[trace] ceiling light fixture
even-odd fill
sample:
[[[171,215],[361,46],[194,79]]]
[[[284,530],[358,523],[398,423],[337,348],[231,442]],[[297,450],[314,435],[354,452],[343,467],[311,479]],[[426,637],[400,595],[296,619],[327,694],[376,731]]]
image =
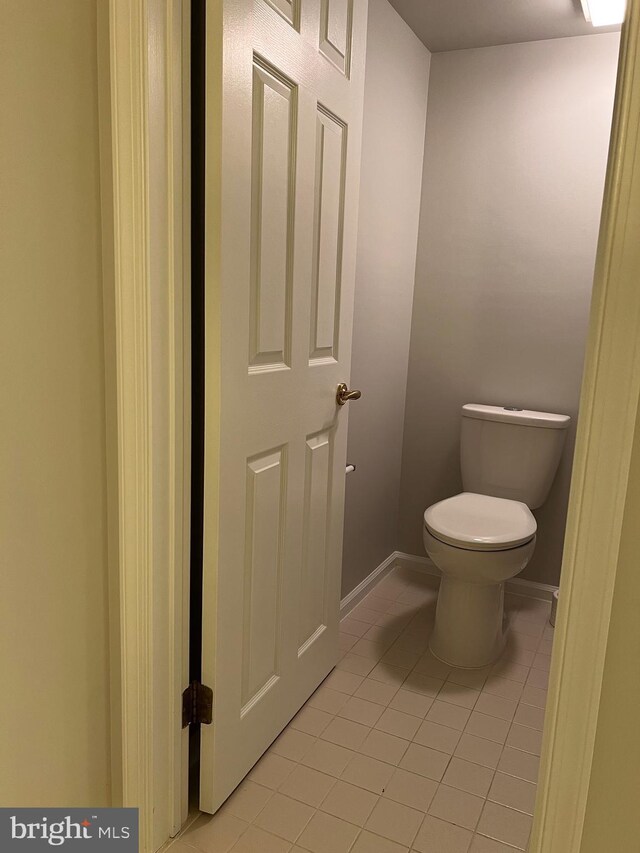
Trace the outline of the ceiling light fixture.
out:
[[[596,27],[606,26],[620,24],[624,21],[626,6],[626,0],[581,0],[584,13],[586,20]]]

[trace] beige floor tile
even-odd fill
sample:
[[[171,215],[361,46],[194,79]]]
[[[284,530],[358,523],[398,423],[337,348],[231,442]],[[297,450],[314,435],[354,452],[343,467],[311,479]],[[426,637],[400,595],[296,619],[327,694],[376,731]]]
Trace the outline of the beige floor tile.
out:
[[[491,675],[497,678],[505,678],[511,681],[516,681],[520,684],[524,684],[529,674],[529,664],[524,665],[511,659],[505,659],[504,658],[494,665],[491,671]],[[534,652],[528,652],[533,656]]]
[[[437,696],[444,684],[442,680],[428,675],[418,674],[415,670],[409,674],[403,685],[403,688],[433,698]]]
[[[366,605],[366,608],[380,613],[387,613],[391,604],[389,599],[378,596],[371,592],[363,601],[362,603]]]
[[[290,842],[265,831],[255,826],[249,826],[247,830],[236,843],[232,849],[233,853],[288,853],[292,847]]]
[[[294,843],[314,813],[314,808],[277,792],[268,802],[255,820],[254,825]]]
[[[355,692],[362,683],[364,679],[362,676],[338,670],[333,670],[323,682],[323,686],[339,692],[351,695]]]
[[[472,832],[431,816],[427,816],[414,842],[414,849],[420,853],[467,853],[472,839]]]
[[[384,578],[381,582],[376,585],[375,590],[376,595],[392,601],[395,601],[405,588],[404,584],[400,581],[392,571],[388,576]]]
[[[453,728],[459,731],[463,731],[472,712],[465,707],[451,704],[449,701],[443,701],[444,689],[443,690],[433,704],[426,716],[426,720]]]
[[[365,826],[367,830],[403,845],[411,846],[425,815],[421,812],[389,799],[381,798],[377,803]]]
[[[480,690],[491,672],[491,667],[488,666],[480,669],[452,669],[448,676],[447,680],[460,685],[470,688]]]
[[[312,853],[348,853],[360,831],[359,827],[328,814],[317,811],[298,840],[298,845]]]
[[[517,615],[512,622],[513,628],[516,633],[540,639],[542,635],[544,626],[539,623],[524,619],[519,615]]]
[[[432,697],[419,694],[403,688],[399,688],[389,704],[389,707],[417,717],[423,719],[434,701]]]
[[[399,636],[394,645],[400,648],[403,648],[421,655],[425,652],[428,646],[428,638],[424,636],[413,633],[404,633]]]
[[[357,641],[358,637],[350,634],[346,634],[340,631],[339,636],[339,648],[342,653],[346,652],[350,650]]]
[[[553,647],[553,640],[543,639],[540,643],[538,647],[538,653],[551,656]]]
[[[273,790],[258,784],[246,778],[225,803],[222,810],[250,823],[259,813],[273,794]]]
[[[450,759],[450,755],[438,751],[412,742],[401,761],[400,766],[404,769],[421,775],[439,782],[443,776]]]
[[[286,728],[273,744],[270,749],[270,752],[298,763],[315,741],[315,737],[291,728]]]
[[[339,717],[335,717],[321,734],[320,739],[325,740],[352,750],[358,750],[370,731],[370,727]]]
[[[510,630],[510,633],[508,643],[512,648],[525,649],[536,652],[540,640],[539,636],[530,636],[517,630]]]
[[[272,789],[277,789],[288,775],[292,772],[296,765],[293,761],[282,757],[271,752],[267,752],[260,760],[250,772],[248,778],[252,781]]]
[[[405,649],[392,646],[385,654],[382,660],[386,663],[391,665],[400,667],[409,670],[415,666],[419,659],[420,654]]]
[[[497,767],[502,754],[503,746],[498,743],[464,733],[461,738],[454,752],[455,756],[492,769]]]
[[[374,643],[378,648],[386,650],[393,644],[403,629],[390,623],[390,620],[385,616],[383,619],[383,624],[378,624],[371,626],[365,634],[363,639]]]
[[[396,686],[392,684],[386,684],[382,682],[367,678],[360,686],[354,694],[357,698],[363,699],[385,707],[392,701],[398,690]]]
[[[521,813],[492,802],[486,802],[478,826],[478,833],[482,834],[520,849],[525,850],[529,837],[532,820],[530,816]]]
[[[506,678],[500,677],[496,675],[492,675],[486,681],[483,688],[483,692],[509,699],[518,701],[521,696],[523,688],[522,683]]]
[[[544,723],[544,718],[545,714],[544,709],[538,708],[520,703],[516,711],[514,719],[514,723],[538,730],[542,731]]]
[[[415,670],[418,674],[428,675],[441,680],[446,680],[453,668],[438,659],[429,652],[426,652],[420,659],[416,665]]]
[[[549,672],[551,664],[551,655],[538,651],[534,659],[532,666],[537,669],[543,670]]]
[[[386,684],[395,685],[397,688],[401,686],[407,677],[407,671],[398,667],[391,666],[385,663],[380,663],[370,672],[368,677]]]
[[[373,662],[378,662],[382,657],[388,646],[385,647],[385,643],[367,638],[362,638],[351,648],[351,653],[364,657]],[[375,626],[369,630],[374,630]]]
[[[298,765],[284,781],[279,789],[281,793],[306,804],[317,808],[335,784],[336,778],[304,765]]]
[[[371,626],[366,622],[360,621],[351,617],[347,617],[340,622],[340,632],[348,634],[358,637],[362,637]]]
[[[385,613],[379,613],[374,626],[387,628],[390,626],[392,619],[392,614],[388,611]],[[409,620],[402,619],[394,627],[396,631],[396,636],[400,633]],[[396,603],[391,603],[392,607]]]
[[[321,805],[321,810],[359,826],[364,826],[378,800],[378,795],[340,779],[329,793]]]
[[[521,703],[531,705],[538,708],[543,709],[546,707],[547,697],[547,691],[533,686],[534,685],[526,684],[521,697]]]
[[[440,784],[429,810],[429,814],[469,830],[474,830],[478,822],[485,800],[481,797]]]
[[[343,772],[341,778],[345,781],[363,788],[376,794],[381,795],[392,777],[395,769],[392,765],[364,755],[355,755]]]
[[[380,615],[380,612],[362,605],[360,605],[350,612],[350,617],[362,622],[366,622],[370,625],[375,624]]]
[[[452,682],[447,682],[438,694],[438,699],[469,710],[474,707],[480,695],[479,691],[456,684]]]
[[[167,848],[161,848],[167,852],[171,851],[171,853],[194,853],[195,848],[183,842],[180,838],[176,838],[171,842]]]
[[[414,741],[420,744],[449,754],[453,753],[460,739],[461,735],[458,730],[436,723],[426,719],[421,725],[418,731],[414,737]]]
[[[289,725],[290,728],[300,731],[310,735],[317,736],[323,731],[332,719],[333,715],[319,709],[305,705],[293,719]]]
[[[514,848],[484,836],[474,835],[469,853],[514,853]]]
[[[357,653],[350,651],[340,660],[336,666],[336,670],[344,671],[363,676],[367,676],[377,663],[377,658],[372,659],[364,657]]]
[[[505,743],[510,727],[510,721],[480,713],[479,711],[473,711],[465,727],[465,732],[473,735],[491,740],[501,744]]]
[[[535,650],[521,648],[514,644],[507,643],[502,656],[502,662],[510,661],[526,668],[530,667],[535,657]]]
[[[518,704],[513,700],[506,699],[482,692],[475,706],[475,711],[504,720],[512,721]]]
[[[523,597],[519,611],[521,618],[537,622],[546,623],[549,617],[551,609],[551,602],[527,597]]]
[[[344,692],[339,692],[323,685],[319,687],[308,701],[306,706],[316,708],[332,715],[337,713],[347,700],[347,696]]]
[[[540,689],[547,690],[549,681],[549,672],[544,670],[531,668],[527,680],[527,685]]]
[[[487,799],[533,816],[536,794],[536,785],[532,783],[498,772],[494,778]]]
[[[539,764],[540,759],[536,756],[510,747],[504,747],[497,769],[502,772],[536,784],[538,778]]]
[[[364,830],[359,836],[354,846],[350,853],[408,853],[408,848],[390,840]]]
[[[444,784],[462,791],[482,797],[486,797],[492,782],[494,770],[459,758],[454,756],[449,764],[442,780]]]
[[[339,777],[355,753],[345,748],[327,741],[318,740],[304,756],[301,763],[316,770],[335,777]]]
[[[244,831],[248,828],[249,824],[229,813],[219,812],[214,815],[202,814],[180,838],[185,844],[194,846],[205,853],[228,853]]]
[[[375,729],[371,729],[359,750],[363,754],[394,765],[398,765],[408,746],[408,741]]]
[[[423,812],[427,811],[439,784],[432,780],[399,768],[394,773],[384,790],[383,796],[405,805]]]
[[[387,708],[375,724],[375,728],[384,732],[409,740],[411,740],[420,726],[420,720],[419,718],[391,708]]]
[[[377,704],[354,696],[348,700],[338,713],[338,717],[342,717],[369,727],[372,727],[379,719],[383,712],[383,708]]]
[[[511,727],[509,734],[507,738],[506,745],[538,756],[541,754],[542,738],[542,731],[537,730],[514,723]]]

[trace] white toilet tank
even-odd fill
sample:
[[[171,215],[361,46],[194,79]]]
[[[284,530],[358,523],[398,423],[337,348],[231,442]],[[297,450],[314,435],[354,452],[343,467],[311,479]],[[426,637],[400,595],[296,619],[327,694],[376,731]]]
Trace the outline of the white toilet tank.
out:
[[[504,407],[475,404],[467,404],[462,407],[461,447],[461,466],[464,491],[516,500],[524,503],[533,510],[543,504],[548,494],[559,464],[570,420],[570,416]]]

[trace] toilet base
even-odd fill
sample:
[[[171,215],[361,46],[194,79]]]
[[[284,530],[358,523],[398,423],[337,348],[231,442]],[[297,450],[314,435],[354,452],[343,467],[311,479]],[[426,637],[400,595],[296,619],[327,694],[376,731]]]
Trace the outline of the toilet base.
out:
[[[464,668],[481,668],[496,661],[502,653],[505,643],[505,634],[503,626],[504,606],[504,583],[480,584],[443,576],[441,581],[437,605],[435,624],[429,646],[433,655],[448,665]]]

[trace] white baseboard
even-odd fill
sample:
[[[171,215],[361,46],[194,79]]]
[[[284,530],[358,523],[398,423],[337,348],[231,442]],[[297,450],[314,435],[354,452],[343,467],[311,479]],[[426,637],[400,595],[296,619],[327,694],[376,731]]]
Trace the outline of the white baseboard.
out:
[[[428,557],[413,555],[398,551],[394,551],[372,572],[346,596],[342,600],[340,606],[340,619],[344,618],[395,566],[422,572],[435,577],[440,577],[440,571]],[[554,586],[519,578],[515,578],[506,582],[506,591],[511,594],[523,596],[547,601],[551,601],[554,593],[558,588]]]
[[[514,578],[506,582],[505,588],[508,593],[547,601],[551,601],[554,593],[559,587],[520,578]],[[427,557],[413,555],[396,551],[395,556],[396,564],[402,567],[424,572],[439,577],[441,573],[432,561]]]
[[[382,580],[396,565],[396,552],[392,552],[382,563],[341,600],[340,607],[340,619],[344,618],[371,590],[374,586]]]

